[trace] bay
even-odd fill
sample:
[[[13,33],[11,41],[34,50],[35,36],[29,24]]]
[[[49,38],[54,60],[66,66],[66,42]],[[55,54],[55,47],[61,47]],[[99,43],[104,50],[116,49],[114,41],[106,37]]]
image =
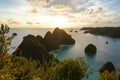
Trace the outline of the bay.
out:
[[[79,32],[77,33],[73,31],[74,32],[70,32],[69,33],[70,29],[66,29],[64,30],[74,38],[76,43],[73,45],[62,45],[61,44],[60,49],[51,51],[50,54],[53,54],[57,59],[62,60],[68,58],[72,58],[74,59],[80,57],[85,57],[85,58],[87,62],[90,67],[91,70],[92,68],[93,74],[91,74],[87,80],[97,80],[97,74],[99,69],[105,62],[109,61],[113,62],[116,67],[120,65],[119,62],[120,64],[120,39],[116,39],[108,37],[95,35],[89,34],[84,34],[83,31],[79,31],[78,29],[75,29]],[[42,35],[40,36],[44,37],[46,32],[49,31],[53,32],[53,29],[35,28],[12,28],[9,33],[8,35],[12,35],[13,32],[17,33],[17,36],[13,39],[12,44],[12,46],[15,46],[17,48],[19,46],[23,39],[23,37],[29,34],[36,35]],[[97,48],[97,54],[93,57],[86,55],[84,52],[85,47],[89,44],[91,43],[94,44]],[[15,49],[14,50],[10,50],[10,54],[12,54],[12,53]],[[109,43],[107,44],[106,45],[106,40]]]

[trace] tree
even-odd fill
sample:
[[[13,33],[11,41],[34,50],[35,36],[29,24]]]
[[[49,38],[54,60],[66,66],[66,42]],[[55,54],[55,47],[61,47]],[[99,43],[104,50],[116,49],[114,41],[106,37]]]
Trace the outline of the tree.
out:
[[[86,69],[82,67],[86,65],[87,64],[83,64],[81,65],[78,61],[71,59],[66,59],[68,60],[64,60],[56,65],[56,66],[49,69],[46,73],[45,77],[43,78],[46,78],[42,80],[81,80],[84,76],[85,73],[84,73],[87,69],[86,67]]]
[[[5,79],[9,80],[13,80],[15,78],[13,77],[12,76],[9,71],[9,67],[11,66],[11,58],[9,54],[8,55],[8,51],[10,48],[11,42],[15,35],[9,36],[5,36],[8,34],[9,30],[10,30],[8,26],[6,25],[1,24],[0,31],[0,80],[7,80]]]
[[[118,77],[119,76],[115,76],[117,75],[111,73],[106,70],[107,71],[105,71],[101,73],[99,73],[98,78],[98,80],[119,80]]]
[[[0,69],[2,69],[2,68],[5,64],[6,61],[10,58],[8,52],[8,51],[10,48],[11,42],[15,35],[10,36],[6,36],[8,33],[10,29],[7,25],[5,25],[1,24],[0,33]],[[12,48],[12,47],[11,46],[11,48]]]

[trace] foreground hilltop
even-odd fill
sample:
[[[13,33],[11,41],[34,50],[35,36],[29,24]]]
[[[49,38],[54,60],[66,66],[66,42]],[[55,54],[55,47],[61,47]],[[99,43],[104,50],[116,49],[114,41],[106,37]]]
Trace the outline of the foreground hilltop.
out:
[[[80,30],[82,30],[86,31],[83,33],[89,33],[93,34],[98,35],[106,36],[114,38],[120,38],[120,27],[95,27],[97,28],[89,27],[85,27]]]
[[[48,51],[54,50],[59,48],[61,46],[59,45],[68,44],[74,44],[75,42],[75,40],[68,34],[63,30],[58,28],[55,28],[55,29],[52,34],[50,31],[47,32],[44,38],[42,38],[42,37],[38,35],[39,36],[29,35],[25,36],[23,39],[22,43],[21,43],[13,54],[13,55],[26,57],[27,58],[31,58],[39,60],[41,62],[44,60],[42,59],[46,59],[48,62],[52,57],[54,57],[49,54],[48,55]]]

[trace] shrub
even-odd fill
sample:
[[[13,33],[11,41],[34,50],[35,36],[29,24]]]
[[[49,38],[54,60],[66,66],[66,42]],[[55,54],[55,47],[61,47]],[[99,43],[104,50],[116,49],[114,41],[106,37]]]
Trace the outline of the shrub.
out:
[[[83,66],[81,66],[79,62],[72,59],[66,59],[68,60],[64,60],[56,65],[57,66],[53,67],[47,71],[49,72],[46,73],[46,75],[43,80],[81,80],[84,76],[85,68],[84,70]]]

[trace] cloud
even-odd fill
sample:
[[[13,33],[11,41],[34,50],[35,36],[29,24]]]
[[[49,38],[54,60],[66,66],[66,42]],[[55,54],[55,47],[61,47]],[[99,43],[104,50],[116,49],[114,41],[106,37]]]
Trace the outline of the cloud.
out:
[[[33,10],[32,8],[30,12],[35,13],[39,12],[36,10],[38,9],[33,8]]]
[[[71,5],[74,5],[74,12],[82,12],[90,9],[90,7],[94,6],[94,5],[96,1],[97,0],[75,0],[76,2],[73,1],[72,3],[74,3]]]
[[[6,21],[10,24],[20,24],[20,22],[12,18],[11,18]]]
[[[37,24],[41,24],[38,22],[34,23]]]
[[[29,13],[33,15],[34,14],[39,14],[42,9],[42,11],[45,10],[41,8],[48,8],[49,7],[51,2],[55,0],[24,0],[24,1],[28,6],[29,4],[29,9],[26,10],[27,13],[29,14]]]
[[[53,1],[55,0],[25,0],[25,2],[31,6],[33,8],[39,9],[41,7],[45,7],[49,5],[52,1]]]
[[[32,25],[33,23],[29,21],[26,21],[26,24]]]
[[[93,5],[92,3],[94,2],[87,0],[73,0],[75,1],[71,0],[26,0],[24,1],[32,7],[32,9],[36,10],[36,12],[41,8],[43,7],[44,8],[52,9],[53,13],[55,10],[56,12],[59,11],[69,11],[73,10],[73,12],[77,12],[78,11],[79,12],[85,9],[85,10],[89,7]],[[31,11],[32,13],[32,10]]]
[[[115,18],[111,20],[114,21],[116,22],[120,20],[116,18]]]
[[[26,4],[28,4],[30,6],[29,9],[26,10],[27,13],[31,13],[34,14],[39,13],[39,10],[40,6],[46,5],[45,0],[24,0]]]
[[[72,10],[71,7],[63,5],[64,4],[60,4],[58,5],[54,5],[50,7],[51,10],[57,12],[55,11],[59,12],[60,10],[60,12],[67,11],[71,11]]]
[[[78,20],[74,19],[70,19],[70,20],[67,21],[69,22],[76,22]]]
[[[94,11],[95,10],[91,9],[88,11],[88,14],[92,14]]]
[[[97,21],[95,21],[95,23],[100,23]]]
[[[114,21],[108,21],[108,23],[112,23]]]
[[[32,9],[27,9],[27,11],[25,12],[32,14],[36,14],[40,12],[35,8],[30,8]]]
[[[60,16],[66,18],[70,24],[74,23],[78,24],[82,22],[84,22],[86,24],[90,24],[94,23],[95,25],[99,25],[101,22],[101,24],[103,23],[108,24],[112,24],[112,23],[120,21],[120,17],[119,17],[120,15],[114,15],[115,12],[119,12],[118,11],[109,9],[110,7],[108,8],[107,6],[110,6],[108,5],[107,4],[109,3],[103,3],[104,1],[106,2],[107,0],[24,0],[25,4],[27,4],[25,9],[24,6],[22,11],[21,9],[21,11],[17,9],[16,11],[14,8],[14,12],[17,11],[18,13],[21,12],[28,12],[26,13],[28,14],[24,13],[23,14],[26,19],[24,23],[27,24],[38,24],[42,23],[42,17],[40,16],[55,16],[53,17],[58,16],[56,17]],[[17,20],[13,21],[10,21],[15,24]],[[46,18],[45,18],[46,20],[48,19]],[[108,21],[113,21],[111,22]],[[105,5],[106,5],[107,5],[106,7]],[[40,21],[37,21],[38,20]],[[32,21],[34,22],[31,22]]]
[[[1,20],[0,23],[1,24],[2,24]]]
[[[100,7],[96,9],[95,12],[96,14],[99,13],[103,12],[103,8],[101,7]]]
[[[105,12],[105,10],[101,7],[97,7],[99,8],[91,9],[85,9],[80,12],[77,13],[81,13],[83,15],[87,15],[93,17],[95,17],[99,15],[103,15]]]

